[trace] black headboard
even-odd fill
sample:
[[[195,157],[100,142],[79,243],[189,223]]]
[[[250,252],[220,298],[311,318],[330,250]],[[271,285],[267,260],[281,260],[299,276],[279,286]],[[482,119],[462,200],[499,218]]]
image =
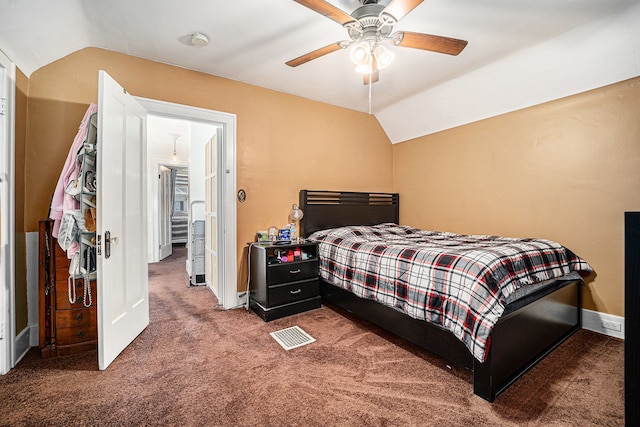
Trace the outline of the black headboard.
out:
[[[399,223],[399,193],[376,193],[329,191],[300,190],[300,206],[304,215],[300,225],[300,236],[307,237],[314,232],[319,230],[350,225],[372,225],[387,222]]]

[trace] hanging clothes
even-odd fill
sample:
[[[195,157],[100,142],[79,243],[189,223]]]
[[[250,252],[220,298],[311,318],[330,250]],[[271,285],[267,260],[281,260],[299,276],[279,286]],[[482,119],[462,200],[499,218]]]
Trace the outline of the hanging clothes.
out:
[[[52,234],[55,238],[58,238],[61,222],[65,212],[80,209],[79,202],[71,195],[64,192],[71,181],[78,176],[80,169],[80,165],[77,160],[77,155],[86,138],[89,125],[90,117],[97,112],[97,105],[92,103],[85,113],[73,142],[56,186],[51,205],[50,213],[50,217],[54,222]],[[78,242],[73,242],[66,247],[67,256],[70,260],[79,249]]]

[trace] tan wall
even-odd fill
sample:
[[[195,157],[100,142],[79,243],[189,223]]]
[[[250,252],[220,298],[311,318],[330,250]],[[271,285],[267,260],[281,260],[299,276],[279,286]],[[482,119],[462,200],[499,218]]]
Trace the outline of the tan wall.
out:
[[[20,70],[16,68],[16,92],[15,107],[16,111],[15,124],[15,203],[16,207],[15,216],[15,237],[16,241],[15,254],[15,317],[16,333],[18,334],[28,326],[28,318],[26,272],[26,241],[24,217],[25,191],[25,169],[28,91],[28,79]]]
[[[497,234],[518,237],[540,237],[556,240],[587,260],[595,270],[597,276],[589,278],[584,300],[585,308],[615,315],[624,315],[623,212],[640,208],[640,77],[607,87],[394,145],[394,190],[401,194],[401,223],[423,228],[473,234]]]
[[[588,260],[598,273],[590,281],[585,300],[586,308],[623,316],[623,211],[640,209],[640,126],[635,118],[640,117],[640,79],[632,80],[554,102],[478,122],[392,146],[374,117],[234,81],[89,47],[36,71],[29,80],[29,102],[25,168],[24,231],[36,231],[38,219],[47,215],[51,193],[80,120],[88,104],[97,100],[97,70],[104,69],[134,95],[237,114],[237,187],[247,190],[247,203],[237,205],[239,289],[244,289],[245,243],[252,240],[256,230],[285,224],[290,205],[296,201],[299,188],[377,191],[399,191],[402,197],[401,222],[421,227],[461,232],[543,237],[557,240]]]
[[[237,225],[238,263],[241,269],[238,287],[244,290],[245,244],[254,239],[255,231],[285,224],[292,204],[297,202],[299,189],[329,189],[387,191],[392,190],[392,147],[383,130],[373,116],[213,76],[95,48],[86,48],[33,72],[29,82],[29,100],[25,226],[28,231],[37,231],[37,220],[47,216],[51,195],[79,123],[89,103],[97,101],[98,70],[105,70],[133,95],[237,114],[237,189],[245,188],[248,201],[237,206]]]

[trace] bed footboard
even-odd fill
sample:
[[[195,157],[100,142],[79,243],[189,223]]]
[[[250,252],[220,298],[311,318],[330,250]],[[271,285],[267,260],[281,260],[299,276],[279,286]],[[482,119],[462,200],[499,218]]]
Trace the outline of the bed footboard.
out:
[[[577,280],[501,318],[494,328],[491,335],[491,345],[485,362],[481,363],[474,359],[474,393],[491,402],[504,390],[549,353],[574,333],[581,328],[581,281]]]

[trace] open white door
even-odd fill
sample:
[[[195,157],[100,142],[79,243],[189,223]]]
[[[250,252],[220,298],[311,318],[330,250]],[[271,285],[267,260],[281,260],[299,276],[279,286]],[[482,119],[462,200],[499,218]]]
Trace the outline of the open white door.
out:
[[[97,225],[99,255],[97,259],[97,289],[98,293],[97,310],[99,370],[103,370],[149,325],[149,317],[146,218],[146,110],[105,72],[99,71],[98,121],[98,151],[97,172],[98,176]]]
[[[218,226],[217,187],[218,189],[217,158],[217,131],[205,146],[205,281],[207,285],[217,297],[219,301],[223,299],[218,286]]]
[[[159,200],[160,204],[159,209],[160,218],[159,225],[160,227],[158,235],[159,239],[159,247],[160,253],[159,260],[162,260],[172,254],[172,237],[171,214],[173,208],[172,204],[171,169],[163,165],[159,165]]]

